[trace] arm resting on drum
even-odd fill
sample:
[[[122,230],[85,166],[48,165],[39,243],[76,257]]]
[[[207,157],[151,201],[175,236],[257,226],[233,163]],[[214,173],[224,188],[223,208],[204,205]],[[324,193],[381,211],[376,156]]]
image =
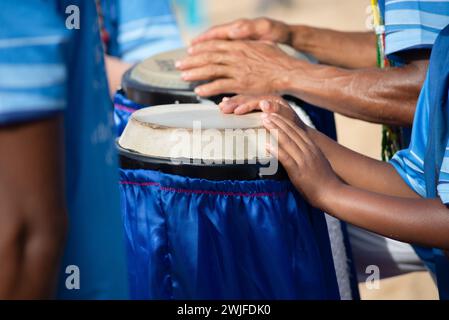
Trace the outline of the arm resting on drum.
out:
[[[449,249],[449,209],[441,203],[440,199],[414,199],[383,195],[367,191],[351,186],[341,184],[333,190],[321,208],[330,214],[358,226],[394,239],[426,246],[440,248],[445,250]]]
[[[341,145],[314,129],[308,128],[307,130],[311,138],[319,147],[329,161],[334,171],[343,181],[352,186],[364,189],[369,191],[386,195],[408,198],[422,198],[412,190],[404,181],[396,171],[393,166],[388,163],[373,159],[351,150]]]
[[[291,34],[291,45],[299,51],[310,54],[322,63],[347,68],[356,68],[375,67],[377,63],[376,38],[374,32],[343,32],[300,25],[290,26]]]
[[[66,219],[62,165],[62,133],[61,118],[55,118],[37,121],[24,124],[12,125],[0,127],[0,148],[3,152],[0,161],[0,299],[23,299],[50,298],[54,290],[58,265],[65,237]]]
[[[428,63],[426,59],[413,61],[405,66],[385,69],[374,68],[354,70],[349,70],[323,65],[315,65],[302,61],[297,61],[289,74],[279,85],[280,91],[294,95],[307,102],[344,115],[349,117],[377,123],[407,126],[412,125],[415,107],[425,76]]]
[[[105,63],[107,74],[110,93],[112,97],[121,85],[122,77],[123,75],[132,65],[128,63],[124,62],[117,58],[111,56],[105,55]]]

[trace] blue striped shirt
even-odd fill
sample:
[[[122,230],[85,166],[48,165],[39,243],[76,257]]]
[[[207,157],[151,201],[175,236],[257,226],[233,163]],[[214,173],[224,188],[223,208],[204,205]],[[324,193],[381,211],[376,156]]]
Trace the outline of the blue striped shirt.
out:
[[[138,62],[150,56],[160,52],[178,48],[183,46],[178,26],[169,0],[102,0],[102,6],[106,28],[111,36],[108,46],[108,54],[118,57],[127,62],[133,63]]]
[[[403,179],[414,191],[423,197],[426,197],[426,188],[424,176],[424,160],[429,130],[429,109],[430,111],[429,98],[430,90],[429,85],[428,74],[418,101],[414,121],[411,140],[409,148],[399,151],[390,162],[392,164]],[[437,190],[439,196],[444,204],[449,204],[449,140],[448,142],[442,164]]]
[[[30,121],[57,113],[63,113],[65,120],[66,197],[69,216],[69,232],[58,283],[58,297],[69,299],[101,299],[128,298],[124,244],[119,205],[117,157],[114,142],[114,132],[112,112],[104,66],[102,46],[100,40],[95,1],[79,0],[27,0],[23,1],[0,1],[0,125]],[[79,268],[81,278],[79,291],[66,286],[66,266],[74,265]],[[69,16],[64,10],[71,5],[78,6],[80,13],[80,29],[66,29],[66,20]],[[1,155],[7,156],[7,150]]]
[[[445,26],[449,24],[449,0],[384,0],[384,14],[386,38],[386,54],[389,55],[402,51],[412,49],[431,48],[438,34]]]
[[[64,61],[64,46],[68,39],[68,31],[60,27],[64,25],[63,17],[57,14],[55,5],[48,5],[50,11],[45,13],[41,11],[35,13],[32,19],[33,28],[22,28],[17,22],[30,15],[30,6],[13,6],[15,10],[7,10],[12,6],[3,4],[0,13],[0,124],[42,117],[50,113],[63,110],[66,105],[66,91],[67,70]]]

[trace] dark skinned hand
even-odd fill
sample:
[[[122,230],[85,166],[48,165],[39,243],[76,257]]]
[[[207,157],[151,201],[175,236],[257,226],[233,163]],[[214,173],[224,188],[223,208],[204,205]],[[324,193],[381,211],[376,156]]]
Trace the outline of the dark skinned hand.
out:
[[[288,44],[291,40],[291,31],[289,25],[279,21],[262,17],[263,18],[249,19],[239,19],[232,22],[216,26],[211,28],[194,39],[193,39],[192,44],[197,44],[201,42],[213,40],[265,40]]]
[[[280,161],[286,170],[291,181],[302,195],[315,207],[320,207],[324,202],[326,197],[342,184],[341,180],[337,177],[330,164],[318,146],[312,141],[307,133],[303,128],[299,127],[293,122],[278,114],[264,114],[264,126],[270,130],[276,130],[278,139],[278,144],[277,148],[271,145],[267,146],[268,151]]]
[[[226,114],[233,113],[239,115],[245,114],[257,110],[259,110],[265,113],[276,113],[283,116],[302,128],[306,130],[306,126],[302,121],[286,100],[279,96],[273,95],[256,96],[246,95],[237,95],[230,98],[225,97],[219,105],[222,112]]]
[[[186,81],[212,81],[198,87],[194,90],[198,95],[204,97],[227,93],[264,94],[274,94],[281,93],[282,84],[296,60],[285,53],[276,45],[272,43],[259,41],[234,41],[214,40],[197,44],[189,48],[189,56],[176,63],[176,67],[182,71],[182,78]]]

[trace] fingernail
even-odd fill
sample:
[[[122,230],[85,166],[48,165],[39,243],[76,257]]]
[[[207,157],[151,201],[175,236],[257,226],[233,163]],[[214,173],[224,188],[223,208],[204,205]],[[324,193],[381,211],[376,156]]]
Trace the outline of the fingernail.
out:
[[[238,36],[240,30],[238,29],[240,28],[235,27],[233,28],[229,31],[229,36],[232,38],[236,37],[237,36]]]
[[[187,80],[189,78],[190,74],[189,72],[182,72],[181,75],[182,79]]]
[[[201,94],[203,90],[199,87],[198,87],[196,88],[195,88],[194,92],[197,94]]]
[[[192,54],[194,51],[193,47],[189,47],[187,50],[188,54]]]
[[[222,100],[222,102],[225,102],[230,100],[230,98],[228,97],[224,97]]]
[[[242,110],[246,109],[245,108],[245,105],[243,104],[244,105],[239,105],[233,110],[234,114],[242,114]]]
[[[178,68],[182,66],[182,62],[180,61],[176,61],[175,63],[175,67]]]
[[[270,105],[271,104],[267,101],[265,100],[262,100],[259,105],[260,105],[261,108],[264,109],[268,108]]]

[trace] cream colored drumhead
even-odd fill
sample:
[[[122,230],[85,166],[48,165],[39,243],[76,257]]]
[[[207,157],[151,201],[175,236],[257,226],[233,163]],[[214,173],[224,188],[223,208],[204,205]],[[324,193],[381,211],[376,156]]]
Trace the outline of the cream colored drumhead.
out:
[[[191,82],[186,82],[181,79],[181,73],[175,67],[175,62],[187,56],[187,50],[182,48],[155,55],[141,62],[134,67],[131,72],[131,80],[136,81],[144,85],[160,88],[176,90],[192,90],[199,83]],[[279,44],[279,47],[286,53],[299,59],[309,60],[308,57],[289,46]]]
[[[136,65],[131,72],[131,79],[140,83],[154,87],[178,90],[191,90],[194,88],[194,84],[181,80],[181,74],[175,67],[175,62],[187,56],[186,49],[182,48],[158,54],[147,59]]]
[[[190,104],[175,104],[173,105],[165,105],[148,108],[138,111],[133,115],[133,119],[141,123],[154,127],[161,127],[193,129],[195,122],[201,123],[202,129],[237,129],[258,128],[262,127],[260,112],[257,112],[239,116],[232,114],[223,114],[216,105]]]
[[[271,137],[268,132],[262,125],[261,112],[252,113],[245,115],[223,114],[217,105],[191,104],[178,104],[174,105],[165,105],[145,108],[135,112],[128,123],[119,141],[120,147],[151,157],[200,159],[205,160],[245,160],[270,158],[265,148]]]

